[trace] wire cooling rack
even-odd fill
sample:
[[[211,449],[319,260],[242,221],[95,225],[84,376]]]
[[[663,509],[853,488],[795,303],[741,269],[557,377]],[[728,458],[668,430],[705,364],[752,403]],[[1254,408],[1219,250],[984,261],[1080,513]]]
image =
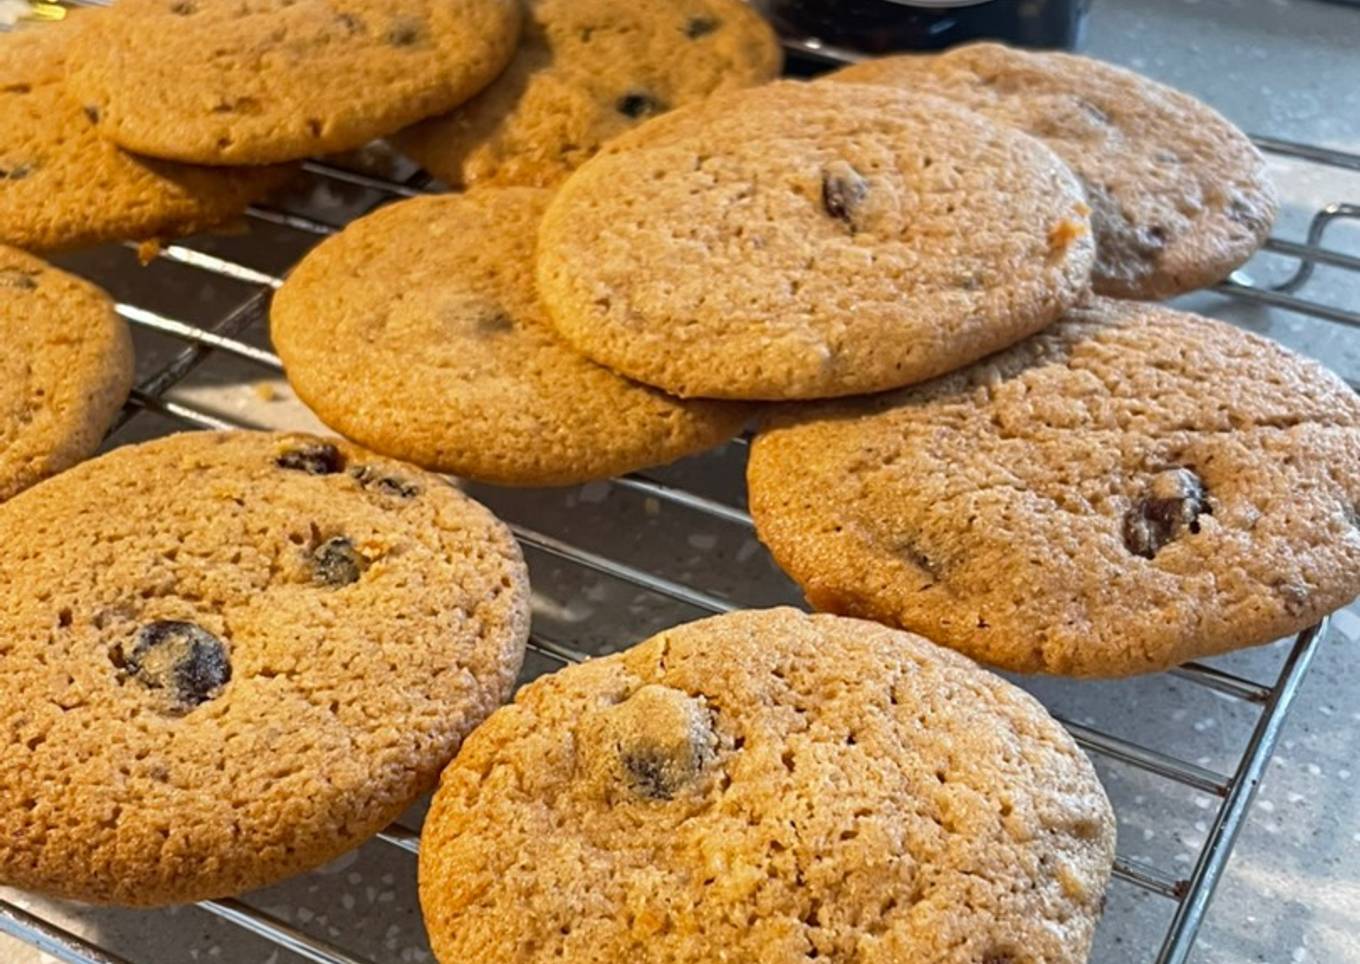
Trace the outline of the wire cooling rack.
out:
[[[309,188],[276,205],[250,209],[251,238],[201,238],[160,248],[154,256],[221,294],[232,306],[205,318],[121,300],[116,310],[145,335],[170,345],[168,356],[142,377],[111,436],[117,441],[139,426],[143,436],[184,427],[210,429],[269,427],[204,404],[178,389],[223,367],[254,369],[263,380],[282,372],[278,358],[264,346],[268,300],[286,272],[278,250],[299,252],[368,208],[431,191],[430,179],[414,170],[383,173],[313,161],[303,165]],[[1173,805],[1194,797],[1208,814],[1201,843],[1187,863],[1148,859],[1121,840],[1111,901],[1150,897],[1165,907],[1160,933],[1142,936],[1150,962],[1177,964],[1186,960],[1291,706],[1326,629],[1325,621],[1283,644],[1275,669],[1265,682],[1215,665],[1187,664],[1164,677],[1250,714],[1241,747],[1218,767],[1128,735],[1148,733],[1153,721],[1140,718],[1134,684],[1055,684],[1068,687],[1106,685],[1129,698],[1118,727],[1055,713],[1096,761],[1107,781],[1120,771],[1141,779]],[[751,599],[741,579],[725,582],[720,593],[693,579],[678,578],[664,567],[641,562],[592,548],[579,532],[543,531],[529,502],[494,505],[522,543],[530,560],[630,587],[639,594],[696,615],[768,603],[763,594]],[[1316,211],[1302,242],[1272,237],[1266,249],[1293,262],[1292,275],[1269,286],[1241,273],[1215,289],[1222,295],[1342,326],[1360,327],[1360,312],[1304,296],[1318,266],[1360,274],[1360,258],[1324,246],[1330,228],[1339,221],[1360,218],[1360,206],[1337,203]],[[635,474],[611,481],[612,491],[747,535],[751,529],[739,483],[746,442],[738,438],[720,456],[737,467],[723,474],[731,484],[710,492],[684,469]],[[248,898],[203,901],[197,909],[244,929],[300,959],[325,964],[373,964],[370,959],[250,903]],[[11,901],[0,900],[0,930],[58,958],[80,964],[132,964],[126,959]],[[555,622],[538,611],[530,648],[540,673],[627,643],[602,646],[588,624],[557,634],[542,628]],[[1255,142],[1269,154],[1303,163],[1360,172],[1360,156],[1263,136]],[[789,43],[793,69],[806,73],[845,56],[810,40]],[[418,830],[396,824],[378,836],[378,845],[416,854],[419,846]],[[316,214],[316,196],[343,197],[344,216],[328,220]],[[737,569],[748,571],[767,562],[747,559]],[[1120,807],[1121,826],[1138,816]],[[272,246],[279,236],[292,236],[292,245]]]

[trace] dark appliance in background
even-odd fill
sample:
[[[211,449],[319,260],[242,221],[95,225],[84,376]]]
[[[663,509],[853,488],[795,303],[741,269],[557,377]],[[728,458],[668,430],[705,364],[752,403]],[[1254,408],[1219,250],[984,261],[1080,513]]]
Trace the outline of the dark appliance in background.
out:
[[[1091,0],[763,0],[763,7],[785,37],[817,40],[825,44],[872,55],[905,50],[935,50],[971,41],[989,39],[1027,47],[1073,49],[1081,45]]]

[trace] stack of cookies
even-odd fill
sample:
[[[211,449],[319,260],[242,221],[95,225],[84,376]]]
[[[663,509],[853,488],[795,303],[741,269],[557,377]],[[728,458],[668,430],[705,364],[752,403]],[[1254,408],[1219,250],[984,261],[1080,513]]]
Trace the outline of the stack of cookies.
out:
[[[395,203],[322,244],[296,269],[273,303],[272,336],[296,392],[330,426],[364,445],[439,471],[502,485],[562,485],[600,479],[675,460],[728,441],[750,420],[750,405],[691,397],[599,362],[556,333],[535,281],[539,226],[561,182],[614,138],[650,128],[649,118],[774,79],[781,66],[780,46],[767,23],[739,0],[536,0],[528,4],[522,42],[510,64],[484,92],[454,111],[401,132],[393,142],[462,194]]]
[[[1147,303],[1222,279],[1262,244],[1278,205],[1261,157],[1245,136],[1204,104],[1138,76],[1088,59],[981,44],[942,54],[866,61],[813,83],[785,81],[721,91],[624,131],[569,172],[557,130],[523,121],[530,97],[503,110],[496,133],[442,119],[400,139],[426,158],[437,141],[476,163],[445,175],[470,187],[463,195],[399,202],[322,244],[284,285],[273,306],[273,337],[298,393],[332,426],[368,446],[441,470],[504,484],[557,484],[643,467],[716,443],[751,416],[761,420],[750,463],[750,502],[761,537],[818,608],[886,621],[1007,669],[1105,677],[1147,672],[1295,632],[1356,596],[1359,403],[1343,382],[1316,365],[1235,328]],[[541,65],[521,86],[534,91],[556,68]],[[558,160],[526,174],[529,157]]]
[[[229,219],[286,178],[293,161],[386,137],[457,191],[393,203],[324,241],[291,273],[271,306],[271,334],[299,396],[349,441],[249,432],[175,436],[87,461],[131,389],[130,340],[104,294],[11,247],[0,251],[0,485],[0,882],[83,900],[152,906],[238,893],[314,867],[379,831],[444,773],[421,844],[421,904],[440,960],[921,960],[997,964],[1085,961],[1112,869],[1115,819],[1089,761],[1037,702],[971,660],[1020,671],[1103,677],[1148,672],[1300,630],[1360,593],[1360,399],[1324,368],[1239,329],[1149,303],[1221,279],[1263,243],[1277,206],[1260,157],[1242,134],[1202,103],[1086,58],[985,46],[863,63],[815,82],[778,81],[780,49],[768,25],[736,0],[121,0],[111,9],[0,39],[0,240],[33,251],[175,235]],[[760,536],[822,614],[747,611],[672,629],[627,651],[538,680],[506,707],[528,637],[530,588],[510,531],[435,472],[506,485],[565,485],[662,464],[725,442],[754,421],[749,500]]]

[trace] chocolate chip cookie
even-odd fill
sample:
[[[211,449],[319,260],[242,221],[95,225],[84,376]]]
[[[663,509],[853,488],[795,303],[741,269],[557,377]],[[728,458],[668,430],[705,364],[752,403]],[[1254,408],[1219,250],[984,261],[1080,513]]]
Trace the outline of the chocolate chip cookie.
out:
[[[27,254],[0,245],[0,401],[0,504],[32,485],[71,466],[94,453],[129,392],[133,379],[133,352],[130,334],[124,322],[114,313],[112,301],[95,286],[60,271]]]
[[[811,84],[789,81],[726,94],[661,117],[633,131],[575,172],[556,195],[542,223],[537,271],[539,290],[555,328],[579,351],[623,374],[681,396],[765,399],[815,398],[880,390],[918,381],[962,365],[1044,327],[1086,292],[1094,248],[1080,187],[1065,166],[1040,142],[945,102],[872,85]]]
[[[190,234],[239,216],[249,203],[279,187],[290,174],[290,168],[210,169],[143,158],[124,152],[96,135],[97,108],[84,106],[65,92],[63,82],[66,53],[74,35],[95,13],[82,13],[65,23],[0,35],[0,183],[0,241],[29,250],[48,251],[129,239],[137,240]]]
[[[323,243],[295,270],[275,298],[271,334],[297,394],[331,426],[368,447],[431,468],[489,482],[518,485],[570,484],[664,463],[723,442],[742,428],[749,407],[731,402],[682,401],[616,375],[561,344],[544,319],[532,282],[535,233],[550,194],[542,189],[484,187],[465,194],[412,199],[384,208]]]
[[[1037,702],[1014,686],[919,637],[856,620],[784,609],[724,615],[668,630],[622,654],[576,666],[531,684],[473,734],[443,777],[421,836],[420,900],[436,957],[443,962],[525,960],[665,962],[780,961],[1085,962],[1111,869],[1115,832],[1114,815],[1088,760]]]
[[[438,478],[338,442],[297,435],[193,433],[123,448],[32,489],[0,507],[0,735],[7,752],[0,780],[0,883],[87,901],[153,906],[238,893],[316,866],[365,841],[432,785],[466,733],[508,696],[521,661],[528,627],[528,587],[523,562],[511,535],[486,511]]]
[[[518,0],[122,0],[82,32],[69,61],[68,84],[73,95],[97,117],[100,134],[127,149],[157,157],[203,164],[262,164],[351,149],[424,118],[450,110],[479,91],[507,64],[515,48],[521,16]]]
[[[1014,670],[1085,676],[1119,676],[1157,670],[1297,632],[1360,593],[1360,400],[1337,376],[1273,343],[1220,322],[1145,304],[1097,299],[1039,335],[962,371],[900,393],[791,414],[757,437],[749,466],[750,501],[760,537],[819,609],[870,617],[917,632],[987,663]]]
[[[1189,96],[1131,72],[1092,59],[1063,53],[1022,51],[991,43],[964,46],[936,56],[901,56],[863,62],[830,75],[829,80],[883,84],[944,97],[1040,138],[1083,180],[1098,246],[1093,283],[1097,293],[1126,298],[1163,298],[1217,282],[1250,257],[1266,238],[1277,210],[1277,199],[1262,157],[1245,135],[1211,108]]]
[[[546,186],[556,183],[594,154],[604,142],[652,116],[725,90],[766,82],[778,74],[783,59],[777,39],[765,20],[739,0],[530,0],[521,48],[507,69],[482,93],[449,115],[422,123],[397,136],[395,144],[453,187],[485,182]]]

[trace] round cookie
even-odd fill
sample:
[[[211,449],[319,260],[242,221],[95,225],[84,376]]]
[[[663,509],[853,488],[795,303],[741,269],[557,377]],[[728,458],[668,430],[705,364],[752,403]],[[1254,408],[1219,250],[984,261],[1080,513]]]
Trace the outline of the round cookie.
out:
[[[0,164],[0,242],[30,250],[51,251],[120,240],[178,236],[212,227],[240,215],[248,204],[280,186],[292,171],[282,167],[234,170],[200,168],[133,156],[100,138],[89,113],[65,93],[63,79],[66,50],[80,26],[97,14],[82,13],[71,22],[0,35]]]
[[[1126,70],[1092,59],[1063,53],[1023,51],[985,42],[933,56],[908,55],[861,62],[829,75],[830,80],[857,83],[879,83],[946,98],[1042,139],[1084,182],[1098,248],[1092,283],[1097,293],[1126,298],[1159,299],[1216,283],[1249,258],[1267,236],[1279,205],[1261,155],[1242,132],[1208,106],[1191,97]]]
[[[1296,633],[1360,593],[1360,400],[1337,376],[1273,343],[1220,322],[1145,304],[1096,299],[1044,332],[970,368],[900,393],[792,413],[756,438],[748,469],[751,510],[761,539],[819,609],[882,620],[1006,669],[1083,676],[1120,676],[1151,671]]]
[[[86,901],[149,906],[236,894],[320,865],[379,831],[432,784],[467,732],[509,695],[522,658],[529,623],[527,578],[519,550],[503,524],[442,480],[335,441],[256,433],[190,433],[113,451],[0,506],[0,734],[8,751],[0,787],[0,883]]]
[[[1015,687],[921,638],[861,621],[784,609],[728,614],[671,629],[624,653],[575,666],[531,684],[473,734],[442,779],[421,836],[420,900],[434,951],[440,961],[780,961],[1085,962],[1114,857],[1115,817],[1087,758],[1036,701]]]
[[[299,265],[276,296],[271,313],[271,335],[295,391],[327,424],[370,448],[437,470],[489,482],[513,485],[566,485],[668,462],[721,443],[741,430],[750,408],[729,402],[682,401],[615,375],[562,345],[547,325],[533,288],[534,233],[551,194],[541,189],[485,187],[466,194],[416,198],[385,207],[324,242]]]
[[[133,348],[127,325],[114,313],[112,301],[95,286],[60,271],[27,254],[0,245],[0,373],[0,504],[41,480],[62,471],[95,453],[133,384]]]
[[[1037,141],[944,102],[882,87],[782,82],[723,95],[650,121],[584,165],[559,190],[542,222],[537,270],[539,290],[555,328],[579,351],[621,373],[681,396],[765,399],[814,398],[882,390],[931,377],[1006,346],[1049,323],[1086,292],[1093,247],[1079,186],[1061,162]]]
[[[80,35],[69,62],[68,85],[73,94],[98,116],[100,134],[127,149],[174,160],[210,164],[262,164],[351,149],[424,118],[450,110],[479,91],[507,64],[516,46],[521,14],[518,0],[121,0]]]
[[[703,99],[717,91],[763,83],[778,75],[783,57],[774,31],[748,4],[734,0],[530,0],[520,49],[505,71],[482,93],[449,115],[424,122],[396,136],[396,145],[441,179],[455,187],[481,182],[552,186],[594,154],[603,143],[658,113]]]

